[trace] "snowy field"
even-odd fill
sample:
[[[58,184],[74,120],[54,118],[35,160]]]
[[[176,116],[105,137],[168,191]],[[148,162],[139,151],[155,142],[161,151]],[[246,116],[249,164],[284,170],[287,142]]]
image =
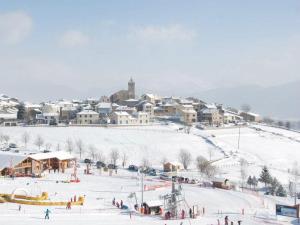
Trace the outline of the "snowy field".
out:
[[[300,138],[300,134],[275,128],[263,127],[259,130],[252,128],[241,128],[240,146],[238,150],[238,140],[239,132],[238,128],[210,130],[200,130],[192,128],[190,135],[178,130],[180,126],[172,124],[143,127],[106,128],[94,127],[0,127],[0,133],[7,134],[11,137],[10,142],[17,143],[23,150],[22,135],[26,130],[31,137],[27,152],[37,151],[34,141],[37,135],[42,136],[46,143],[51,143],[53,151],[59,143],[63,151],[65,148],[66,139],[70,138],[74,142],[79,139],[83,141],[86,147],[85,157],[89,157],[88,146],[93,144],[98,151],[102,151],[107,157],[111,149],[117,149],[121,152],[125,151],[129,156],[127,164],[140,164],[143,158],[148,158],[153,166],[161,167],[161,161],[164,156],[170,161],[178,161],[178,154],[181,148],[190,151],[194,159],[200,154],[209,159],[209,152],[213,152],[211,156],[220,171],[218,175],[239,182],[239,160],[244,157],[249,163],[248,173],[258,177],[262,166],[267,164],[271,169],[271,174],[277,176],[282,183],[287,184],[289,177],[288,170],[296,159],[300,162],[300,143],[296,140]],[[125,204],[132,208],[134,201],[128,197],[131,192],[136,192],[140,202],[140,183],[137,174],[122,169],[111,177],[104,173],[100,174],[96,168],[92,169],[93,175],[83,175],[84,167],[82,163],[78,172],[81,182],[77,184],[59,182],[70,179],[71,169],[65,174],[47,174],[42,179],[20,178],[14,180],[0,178],[0,193],[10,193],[16,188],[24,188],[34,195],[44,191],[48,192],[51,200],[65,201],[76,195],[86,195],[86,201],[84,206],[74,206],[69,212],[63,207],[50,207],[51,212],[49,221],[44,221],[44,215],[45,207],[35,206],[23,206],[19,213],[18,205],[10,203],[0,204],[0,223],[19,224],[29,223],[34,225],[43,223],[50,224],[81,224],[85,223],[102,224],[140,224],[179,225],[181,221],[185,224],[217,224],[218,219],[223,223],[225,214],[237,225],[237,220],[243,220],[242,224],[254,225],[259,224],[297,224],[295,220],[274,217],[276,203],[292,203],[292,199],[270,197],[254,194],[250,192],[229,191],[207,188],[202,188],[195,184],[183,184],[183,191],[186,201],[186,208],[197,204],[200,209],[205,208],[205,214],[193,220],[187,219],[180,221],[166,221],[157,216],[142,216],[134,213],[130,219],[128,212],[113,207],[111,203],[113,196],[119,201],[123,200]],[[144,200],[158,200],[159,196],[170,192],[170,187],[144,192]],[[148,177],[144,183],[149,186],[162,183],[156,177]],[[193,162],[190,172],[191,176],[198,176]],[[241,214],[243,208],[246,215]]]

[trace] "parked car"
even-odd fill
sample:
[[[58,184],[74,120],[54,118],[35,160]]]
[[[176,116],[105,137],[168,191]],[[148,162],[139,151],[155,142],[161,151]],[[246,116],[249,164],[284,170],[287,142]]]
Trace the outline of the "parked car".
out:
[[[137,172],[139,170],[138,166],[132,165],[131,164],[128,168],[129,171],[133,171]]]
[[[148,175],[152,176],[156,176],[157,174],[155,169],[150,169],[150,172],[149,170]]]
[[[84,158],[84,163],[89,164],[93,163],[92,162],[92,160],[87,158],[85,160]]]
[[[160,177],[160,179],[169,181],[173,179],[168,176],[169,175],[164,174],[161,174]]]
[[[97,160],[96,165],[98,169],[106,167],[106,164],[104,162],[98,161]]]
[[[107,168],[108,166],[108,169],[117,169],[118,167],[116,165],[112,164],[108,164]]]
[[[10,151],[10,148],[5,148],[1,151]]]
[[[10,143],[9,146],[9,148],[17,148],[17,145],[14,143]]]
[[[43,153],[48,153],[52,151],[49,150],[44,150]]]

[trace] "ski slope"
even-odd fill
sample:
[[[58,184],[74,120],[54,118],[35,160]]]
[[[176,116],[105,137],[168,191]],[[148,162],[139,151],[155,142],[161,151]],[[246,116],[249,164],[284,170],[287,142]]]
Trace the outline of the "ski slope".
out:
[[[164,156],[170,161],[178,161],[178,154],[181,148],[190,151],[194,160],[199,154],[209,158],[209,151],[213,152],[211,156],[219,170],[218,176],[229,179],[238,183],[240,181],[239,162],[242,157],[249,162],[248,174],[258,176],[263,165],[271,167],[271,174],[277,177],[283,183],[287,186],[290,176],[288,172],[295,160],[300,161],[300,143],[296,140],[300,137],[299,133],[263,126],[244,127],[240,129],[240,145],[238,149],[239,128],[233,128],[206,130],[199,130],[193,127],[189,135],[178,129],[180,125],[171,124],[167,125],[156,125],[144,127],[118,127],[112,128],[90,127],[0,127],[0,133],[9,134],[11,143],[17,143],[21,151],[24,147],[21,138],[25,131],[29,133],[31,138],[26,153],[39,151],[34,144],[35,136],[40,135],[47,143],[51,143],[54,152],[58,143],[63,151],[66,147],[66,139],[70,138],[75,143],[79,138],[85,143],[85,154],[83,158],[90,157],[88,147],[90,145],[94,145],[98,151],[105,153],[107,159],[112,148],[128,154],[128,164],[140,164],[143,158],[148,158],[153,166],[161,169],[161,161]],[[85,205],[68,211],[63,207],[50,207],[51,213],[49,222],[43,219],[45,207],[23,206],[21,212],[17,211],[18,206],[10,203],[0,204],[0,224],[4,223],[17,224],[29,223],[34,225],[43,222],[51,224],[67,224],[98,223],[111,225],[118,224],[159,224],[178,225],[182,221],[165,221],[155,216],[142,216],[138,214],[133,214],[131,220],[127,211],[120,210],[110,205],[114,196],[118,201],[122,200],[132,209],[134,201],[128,197],[131,192],[137,193],[137,200],[140,201],[141,197],[139,176],[122,169],[111,177],[104,173],[100,174],[96,168],[92,169],[93,175],[83,175],[85,167],[82,163],[78,171],[81,182],[77,184],[62,183],[61,181],[70,179],[71,170],[67,170],[66,174],[48,174],[42,179],[20,178],[14,180],[0,178],[0,193],[10,193],[16,188],[25,188],[32,194],[38,194],[42,191],[47,191],[52,201],[65,201],[75,195],[86,195]],[[255,225],[260,224],[296,224],[293,219],[279,218],[274,217],[275,203],[287,203],[292,204],[293,200],[289,198],[278,198],[254,194],[250,192],[230,191],[199,187],[198,185],[183,184],[183,192],[188,206],[197,205],[205,208],[206,214],[194,220],[185,219],[182,224],[217,224],[218,219],[222,222],[225,215],[235,222],[242,219],[243,224]],[[166,187],[144,193],[144,200],[158,200],[160,196],[170,192],[170,188]],[[192,163],[189,171],[184,174],[194,177],[200,176],[195,169],[196,164]],[[145,181],[145,185],[154,185],[160,182],[153,177]],[[75,145],[73,154],[78,154]],[[241,214],[243,208],[246,215]]]

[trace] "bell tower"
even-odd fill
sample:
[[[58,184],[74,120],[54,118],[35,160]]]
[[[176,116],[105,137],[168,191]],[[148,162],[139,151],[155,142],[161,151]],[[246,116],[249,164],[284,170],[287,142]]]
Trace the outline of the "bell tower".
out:
[[[131,77],[128,83],[128,98],[131,99],[135,99],[135,83]]]

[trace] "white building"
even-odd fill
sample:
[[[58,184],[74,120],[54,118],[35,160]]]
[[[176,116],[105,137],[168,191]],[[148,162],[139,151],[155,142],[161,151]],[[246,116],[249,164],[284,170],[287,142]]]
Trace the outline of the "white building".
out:
[[[111,122],[112,124],[123,125],[145,125],[149,124],[149,117],[148,113],[144,112],[136,112],[131,115],[129,113],[122,111],[115,111],[117,112],[113,112],[111,116]]]
[[[98,124],[99,122],[99,114],[97,112],[90,110],[84,110],[80,112],[76,115],[77,124],[85,125],[92,124]]]
[[[180,118],[180,121],[186,124],[191,124],[197,122],[197,113],[192,105],[179,105],[177,109],[177,112]]]

